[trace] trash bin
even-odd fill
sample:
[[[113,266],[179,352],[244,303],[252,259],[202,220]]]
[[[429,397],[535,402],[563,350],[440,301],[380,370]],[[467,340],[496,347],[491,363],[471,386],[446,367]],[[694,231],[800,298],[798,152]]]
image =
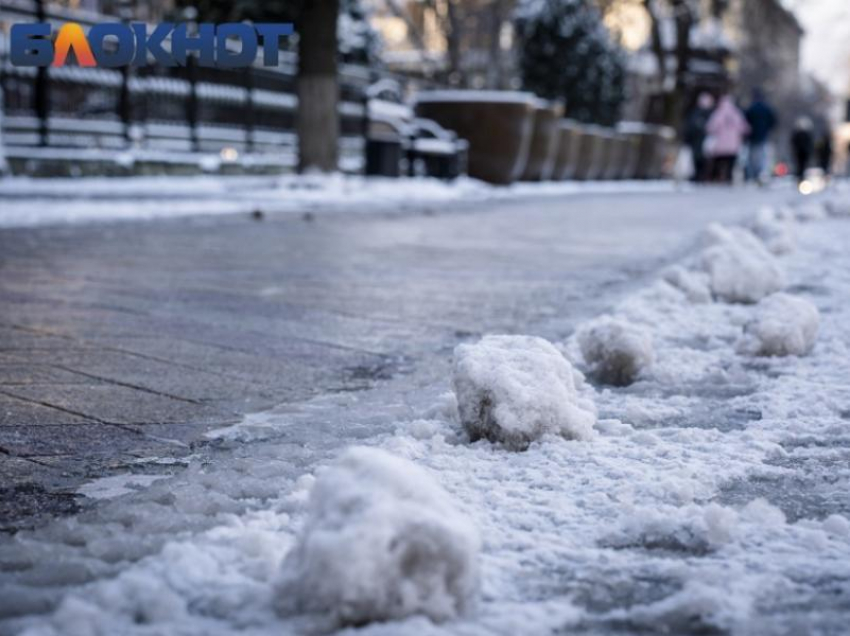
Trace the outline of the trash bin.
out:
[[[366,161],[365,172],[367,176],[401,177],[402,142],[401,138],[386,135],[371,137],[366,140]]]
[[[609,151],[603,177],[602,178],[606,180],[615,180],[620,179],[623,172],[624,164],[627,158],[628,147],[624,136],[612,132]]]
[[[626,148],[620,174],[618,178],[625,180],[631,180],[635,178],[637,168],[637,164],[639,156],[639,138],[633,135],[620,133]]]
[[[634,166],[633,178],[642,180],[655,178],[655,173],[657,162],[656,158],[660,152],[659,146],[660,138],[655,134],[657,127],[641,122],[623,122],[617,127],[620,132],[631,136],[636,139],[637,147],[637,156]]]
[[[534,181],[547,180],[552,177],[560,135],[558,125],[563,112],[563,107],[539,99],[536,104],[530,149],[528,159],[522,177],[523,181]]]
[[[522,175],[528,158],[533,128],[534,96],[527,93],[500,91],[449,90],[445,91],[426,91],[416,95],[416,116],[434,120],[443,127],[452,131],[469,143],[468,158],[468,168],[470,176],[497,184],[510,184]]]
[[[580,138],[580,126],[572,120],[562,119],[559,123],[559,127],[560,137],[552,179],[557,180],[567,180],[573,178],[576,170]]]
[[[612,159],[615,141],[615,137],[610,129],[602,127],[595,126],[592,130],[596,139],[596,144],[594,158],[588,170],[586,177],[587,180],[601,180],[605,178]]]
[[[604,156],[606,140],[601,133],[601,129],[597,126],[585,125],[581,129],[577,163],[574,178],[577,180],[590,180],[595,179],[599,176],[601,162],[604,161]]]

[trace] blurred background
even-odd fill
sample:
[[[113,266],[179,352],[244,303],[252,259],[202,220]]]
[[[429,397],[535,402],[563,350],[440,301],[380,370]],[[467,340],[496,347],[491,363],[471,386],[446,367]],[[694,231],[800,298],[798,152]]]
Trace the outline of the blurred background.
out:
[[[385,175],[426,175],[449,178],[465,173],[501,184],[521,179],[622,179],[675,177],[706,181],[757,179],[815,168],[825,173],[844,173],[850,132],[850,5],[844,0],[154,0],[0,0],[1,157],[7,174],[38,176],[229,173],[273,173],[314,170]],[[85,26],[115,20],[130,22],[295,22],[297,35],[285,41],[277,68],[234,69],[151,66],[118,70],[75,66],[44,69],[14,67],[8,62],[8,31],[14,22],[78,22]],[[718,150],[726,131],[709,123],[725,96],[748,124],[737,147]],[[727,179],[724,164],[710,160],[735,154]],[[505,139],[493,141],[493,129],[503,131]]]

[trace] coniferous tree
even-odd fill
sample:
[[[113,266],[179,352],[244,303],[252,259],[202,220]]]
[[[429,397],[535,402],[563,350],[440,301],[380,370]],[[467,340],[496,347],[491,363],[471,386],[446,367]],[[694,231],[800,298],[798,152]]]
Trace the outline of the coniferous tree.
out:
[[[567,116],[583,122],[610,125],[616,122],[625,96],[625,58],[620,48],[612,41],[600,15],[589,0],[523,0],[517,9],[516,28],[520,45],[519,67],[524,88],[544,98],[564,101]]]

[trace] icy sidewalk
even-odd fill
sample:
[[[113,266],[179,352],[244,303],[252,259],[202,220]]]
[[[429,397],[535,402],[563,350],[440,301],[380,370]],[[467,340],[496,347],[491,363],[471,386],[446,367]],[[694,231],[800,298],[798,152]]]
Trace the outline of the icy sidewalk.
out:
[[[481,539],[479,603],[464,616],[435,625],[422,616],[360,628],[363,634],[509,634],[653,632],[763,634],[842,633],[850,614],[850,478],[847,433],[850,321],[850,222],[828,218],[819,204],[752,222],[765,239],[780,254],[777,267],[767,248],[736,231],[713,230],[693,257],[611,310],[616,319],[647,331],[654,355],[640,363],[628,388],[589,387],[599,415],[593,438],[573,441],[550,434],[518,453],[483,440],[470,445],[457,418],[447,360],[363,394],[337,395],[260,416],[218,433],[213,450],[191,463],[184,473],[33,533],[22,533],[0,545],[4,584],[0,610],[5,616],[30,614],[4,623],[9,632],[35,634],[301,634],[334,629],[327,616],[300,614],[283,619],[276,613],[280,563],[296,542],[319,463],[334,458],[345,443],[374,445],[427,469],[476,526]],[[764,357],[747,352],[745,333],[764,307],[712,300],[722,293],[746,294],[752,301],[779,288],[818,307],[821,320],[813,350],[806,356]],[[575,338],[559,344],[577,368],[591,371]],[[356,535],[337,552],[363,550]]]
[[[467,203],[494,200],[502,201],[526,197],[605,193],[663,193],[676,191],[677,186],[671,182],[577,182],[516,184],[502,189],[466,177],[449,182],[428,178],[405,178],[397,179],[331,175],[293,176],[275,178],[243,177],[165,177],[57,179],[38,179],[16,178],[0,179],[0,227],[29,227],[54,224],[124,220],[139,220],[188,216],[262,212],[274,214],[303,213],[311,210],[357,212],[390,211],[451,203]]]

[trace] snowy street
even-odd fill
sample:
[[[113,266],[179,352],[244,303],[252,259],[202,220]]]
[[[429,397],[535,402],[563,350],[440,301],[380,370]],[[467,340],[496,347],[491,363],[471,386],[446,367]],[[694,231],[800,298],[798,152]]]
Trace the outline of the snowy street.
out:
[[[469,181],[450,191],[436,183],[412,194],[389,184],[379,206],[364,198],[346,200],[346,184],[316,185],[332,194],[288,194],[287,184],[245,181],[231,189],[199,179],[179,182],[138,205],[97,185],[68,204],[68,182],[47,182],[34,199],[32,182],[8,180],[0,189],[0,565],[0,633],[33,636],[365,633],[370,634],[843,634],[850,615],[850,386],[850,217],[843,183],[821,196],[803,198],[791,189],[691,189],[662,184],[550,188],[526,185],[496,194]],[[74,224],[67,208],[95,210]],[[487,339],[490,334],[528,335],[539,338]]]

